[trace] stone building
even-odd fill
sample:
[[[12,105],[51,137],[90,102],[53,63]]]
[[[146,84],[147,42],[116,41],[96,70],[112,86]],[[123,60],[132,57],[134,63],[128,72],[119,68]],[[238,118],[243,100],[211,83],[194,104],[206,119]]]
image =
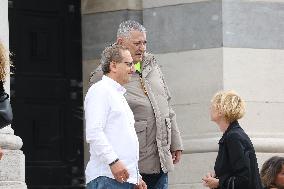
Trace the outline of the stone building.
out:
[[[217,144],[221,135],[216,125],[209,121],[208,109],[211,97],[217,91],[223,89],[234,89],[246,100],[247,114],[240,122],[253,141],[260,165],[269,157],[276,154],[284,156],[284,121],[283,117],[284,109],[284,54],[284,0],[80,0],[0,0],[0,37],[11,50],[15,51],[14,63],[16,67],[15,76],[11,76],[11,97],[15,111],[15,123],[11,126],[24,142],[23,149],[26,158],[26,180],[24,181],[23,158],[20,139],[14,135],[10,127],[0,131],[0,142],[2,146],[8,136],[13,137],[17,147],[7,146],[7,158],[0,162],[1,167],[0,174],[0,187],[9,185],[12,181],[18,184],[19,188],[25,188],[25,181],[29,188],[84,188],[84,163],[88,158],[88,148],[83,142],[83,124],[80,112],[83,95],[88,87],[88,78],[91,71],[98,65],[101,51],[108,44],[114,41],[118,25],[122,20],[133,19],[142,23],[147,29],[148,50],[155,54],[166,78],[173,97],[173,106],[176,112],[185,148],[181,162],[170,176],[170,189],[202,189],[201,177],[213,168],[217,152]]]

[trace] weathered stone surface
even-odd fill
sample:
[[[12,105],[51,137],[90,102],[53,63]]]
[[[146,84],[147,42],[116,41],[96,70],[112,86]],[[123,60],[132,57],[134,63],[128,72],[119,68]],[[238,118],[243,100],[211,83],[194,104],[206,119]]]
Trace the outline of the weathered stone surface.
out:
[[[5,181],[12,182],[10,181],[24,182],[25,180],[25,164],[23,152],[19,150],[12,150],[4,149],[4,153],[3,157],[0,162],[0,168],[1,166],[0,175],[0,183],[1,181]],[[1,187],[1,183],[0,185]]]
[[[5,45],[5,47],[8,43],[9,39],[8,20],[8,0],[1,0],[0,3],[0,32],[1,30],[0,35],[0,39]]]
[[[284,27],[284,1],[251,1],[229,0],[224,0],[222,5],[223,35],[224,47],[251,48],[274,49],[284,49],[284,37],[283,33]]]
[[[90,60],[99,58],[104,48],[112,43],[116,41],[116,35],[118,27],[121,22],[126,20],[131,19],[135,20],[141,23],[142,19],[142,11],[126,10],[117,11],[102,13],[83,15],[82,18],[82,36],[83,44],[82,42],[83,54],[83,61]]]
[[[120,1],[114,0],[106,0],[108,1],[102,0],[82,0],[81,2],[81,6],[82,14],[88,14],[102,12],[114,11],[121,10],[141,10],[142,8],[142,0],[118,0]]]
[[[172,94],[173,105],[178,105],[200,103],[208,103],[215,92],[223,88],[223,50],[224,49],[220,48],[212,49],[206,49],[191,51],[187,51],[172,53],[156,54],[156,57],[159,65],[160,65],[167,83]]]
[[[0,189],[25,189],[27,188],[26,184],[22,182],[12,181],[2,181],[4,182],[0,182]]]
[[[9,126],[6,127],[0,130],[0,143],[2,148],[7,149],[14,150],[18,150],[22,148],[23,143],[20,137],[14,135],[14,133],[13,129]]]
[[[224,89],[234,89],[240,93],[246,101],[269,102],[284,102],[284,87],[283,83],[284,79],[284,63],[283,65],[284,57],[284,50],[276,49],[259,49],[237,48],[224,48]]]
[[[220,1],[216,1],[189,1],[185,2],[181,1],[152,1],[148,5],[146,0],[144,6],[150,6],[143,10],[143,20],[144,24],[148,30],[149,49],[156,53],[176,52],[199,49],[225,47],[248,48],[275,49],[284,49],[284,38],[283,34],[284,26],[283,22],[284,18],[284,1],[268,1],[228,0]]]
[[[154,8],[144,9],[143,14],[143,22],[148,32],[147,35],[149,50],[155,53],[177,52],[191,50],[211,48],[218,48],[222,46],[222,4],[220,0],[210,1],[177,5],[175,6],[169,6]]]
[[[143,8],[150,8],[157,7],[170,6],[174,6],[182,4],[195,3],[205,1],[211,1],[209,0],[153,0],[155,1],[151,0],[143,0]]]
[[[196,3],[200,2],[204,2],[215,1],[213,0],[143,0],[143,6],[144,10],[146,8],[160,7],[169,6],[174,6],[182,4]],[[240,2],[267,2],[272,3],[274,2],[283,3],[283,0],[233,0],[231,1]]]
[[[22,151],[18,149],[22,148],[22,141],[20,137],[14,135],[14,133],[13,129],[9,126],[6,127],[0,130],[0,145],[4,152],[4,154],[1,160],[0,161],[0,188],[7,189],[23,189],[27,188],[25,182],[25,157]]]

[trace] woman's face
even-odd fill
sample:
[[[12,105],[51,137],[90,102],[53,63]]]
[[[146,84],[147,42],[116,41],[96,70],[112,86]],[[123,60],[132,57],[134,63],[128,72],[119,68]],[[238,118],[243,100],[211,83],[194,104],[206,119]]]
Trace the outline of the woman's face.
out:
[[[284,165],[282,165],[282,169],[277,175],[275,180],[275,184],[279,187],[284,188]]]
[[[214,121],[215,122],[219,120],[221,116],[220,115],[220,114],[215,105],[211,104],[210,109],[210,115],[211,121]]]

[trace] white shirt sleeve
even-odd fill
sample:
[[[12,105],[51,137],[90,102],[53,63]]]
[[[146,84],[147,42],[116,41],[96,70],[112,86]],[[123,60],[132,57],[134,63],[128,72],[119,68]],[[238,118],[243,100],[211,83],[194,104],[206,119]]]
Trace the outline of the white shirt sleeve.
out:
[[[85,109],[86,131],[86,140],[88,144],[89,142],[90,148],[90,152],[95,154],[96,156],[100,158],[100,161],[106,164],[109,164],[115,160],[118,156],[113,149],[104,133],[104,129],[106,125],[108,115],[110,108],[109,96],[106,91],[101,88],[94,86],[92,86],[89,90],[86,96],[84,106],[85,104]]]

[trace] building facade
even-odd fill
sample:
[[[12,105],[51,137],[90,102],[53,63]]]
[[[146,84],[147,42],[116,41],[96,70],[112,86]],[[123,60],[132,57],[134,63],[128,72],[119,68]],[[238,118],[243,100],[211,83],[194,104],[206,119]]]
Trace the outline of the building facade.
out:
[[[173,100],[172,104],[177,114],[177,120],[182,136],[185,149],[180,163],[170,175],[170,189],[198,189],[203,188],[201,178],[213,168],[218,148],[218,141],[221,135],[216,125],[210,121],[209,114],[210,98],[219,90],[235,89],[245,100],[247,105],[247,111],[245,116],[240,122],[253,141],[257,154],[260,167],[267,158],[273,155],[279,155],[284,156],[284,121],[283,117],[284,109],[284,87],[282,83],[284,79],[284,34],[284,0],[279,0],[81,0],[80,14],[81,20],[81,26],[67,28],[64,35],[74,28],[80,28],[82,35],[80,43],[82,47],[82,55],[81,60],[75,58],[74,67],[82,70],[81,78],[83,89],[78,87],[81,82],[78,74],[66,71],[57,73],[71,73],[66,76],[72,85],[71,97],[75,98],[77,90],[82,90],[84,95],[88,88],[89,73],[94,70],[99,63],[100,54],[105,46],[115,41],[117,28],[120,22],[130,19],[136,20],[143,24],[147,30],[148,51],[154,53],[162,69],[172,94]],[[0,29],[1,39],[8,45],[9,38],[8,19],[8,2],[14,1],[1,0],[0,5],[1,24]],[[81,172],[76,170],[85,168],[81,163],[71,165],[67,170],[75,173],[68,176],[77,178],[67,182],[64,186],[68,188],[75,188],[81,184],[80,178]],[[74,17],[77,5],[75,0],[65,3],[67,12],[67,20]],[[88,161],[88,147],[79,142],[77,146],[82,157],[84,152],[84,162]],[[60,9],[52,8],[52,4],[57,6],[59,1],[49,1],[50,10],[46,10],[44,14],[52,17],[50,11]],[[23,140],[24,145],[31,145],[25,137],[24,130],[20,136]],[[0,174],[0,183],[6,182],[11,177],[4,177]],[[77,121],[81,129],[75,131],[83,134],[83,123]],[[33,8],[24,7],[21,11],[25,13]],[[15,127],[16,135],[21,123],[17,123]],[[44,188],[44,183],[40,186],[35,184],[33,188]],[[26,0],[31,7],[36,1]],[[64,61],[59,61],[58,65],[62,65]],[[23,177],[17,179],[23,183]],[[69,146],[63,142],[62,147]],[[23,167],[19,166],[19,170],[23,171]],[[16,89],[15,94],[22,89]],[[68,153],[75,153],[71,149]],[[36,13],[43,11],[37,9]],[[83,136],[78,138],[83,141]],[[63,131],[69,128],[63,127]],[[42,78],[46,77],[46,72]],[[27,155],[28,151],[23,151]],[[31,157],[26,157],[30,161]],[[37,15],[33,13],[28,15]],[[79,40],[73,39],[68,41]]]
[[[221,135],[216,125],[209,120],[209,110],[210,100],[217,90],[235,89],[245,100],[247,105],[247,112],[241,123],[244,128],[251,138],[256,149],[260,167],[265,159],[276,154],[283,156],[284,148],[283,112],[284,88],[281,83],[284,79],[284,67],[282,63],[284,59],[284,38],[283,34],[284,0],[166,0],[137,0],[133,1],[127,0],[116,1],[82,0],[82,9],[83,53],[83,67],[84,89],[87,89],[88,78],[89,74],[98,64],[101,52],[104,46],[115,40],[116,30],[120,22],[127,19],[133,19],[143,23],[147,30],[148,50],[155,54],[166,78],[173,97],[173,106],[177,114],[177,120],[182,136],[185,147],[181,163],[177,165],[175,171],[170,174],[170,188],[177,189],[198,189],[202,188],[201,178],[213,168],[218,148],[218,141]]]

